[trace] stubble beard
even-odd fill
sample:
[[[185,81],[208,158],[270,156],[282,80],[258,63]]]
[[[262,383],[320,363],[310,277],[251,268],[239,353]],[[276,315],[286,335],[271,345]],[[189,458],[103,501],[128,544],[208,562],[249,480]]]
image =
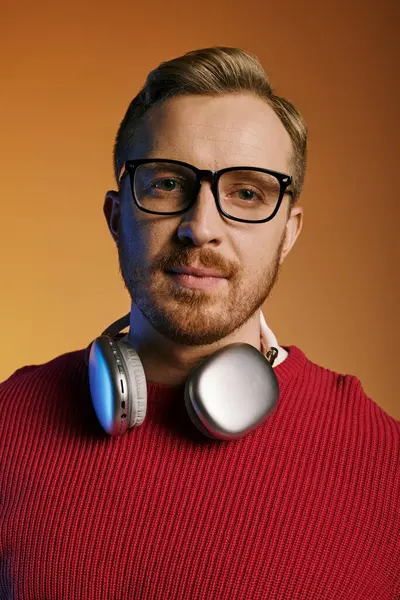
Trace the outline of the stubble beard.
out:
[[[119,268],[125,286],[133,302],[153,328],[168,339],[179,344],[191,346],[200,346],[214,344],[243,326],[260,308],[269,297],[279,278],[280,262],[284,241],[283,235],[273,260],[261,275],[256,274],[253,282],[245,281],[241,274],[236,274],[221,286],[221,293],[196,290],[176,286],[169,280],[167,275],[159,269],[151,273],[135,260],[135,250],[126,243],[122,236],[118,242]]]

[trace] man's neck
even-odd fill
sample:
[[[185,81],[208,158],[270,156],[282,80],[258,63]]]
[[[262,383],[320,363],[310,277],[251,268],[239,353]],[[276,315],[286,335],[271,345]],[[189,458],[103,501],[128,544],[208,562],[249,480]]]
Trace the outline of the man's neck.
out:
[[[183,370],[166,360],[161,362],[159,354],[149,349],[138,352],[140,358],[145,372],[147,381],[154,383],[159,383],[169,385],[181,385],[187,378],[190,371],[195,365],[188,369]],[[288,353],[285,349],[278,345],[278,354],[273,364],[274,368],[280,364],[288,357]],[[130,331],[119,341],[125,342],[135,348],[135,343],[130,340]],[[260,340],[260,345],[259,350],[264,356],[270,347]],[[159,367],[162,363],[162,369]]]

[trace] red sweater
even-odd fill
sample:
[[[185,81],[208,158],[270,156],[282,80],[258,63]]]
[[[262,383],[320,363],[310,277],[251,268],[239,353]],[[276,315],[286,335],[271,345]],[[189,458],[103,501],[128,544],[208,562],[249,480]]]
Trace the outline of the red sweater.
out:
[[[0,600],[241,600],[259,599],[394,600],[400,598],[399,499],[400,424],[365,394],[357,377],[338,374],[311,362],[297,346],[288,346],[289,358],[275,368],[281,392],[278,408],[262,426],[242,440],[231,442],[210,441],[198,434],[185,412],[182,386],[174,387],[148,383],[148,413],[143,425],[116,439],[103,434],[91,406],[85,350],[71,352],[42,365],[22,368],[0,385]]]

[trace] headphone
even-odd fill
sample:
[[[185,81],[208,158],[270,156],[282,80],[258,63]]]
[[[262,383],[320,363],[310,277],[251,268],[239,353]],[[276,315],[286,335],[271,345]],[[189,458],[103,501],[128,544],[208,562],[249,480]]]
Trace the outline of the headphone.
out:
[[[267,327],[263,314],[260,309],[261,339],[262,352],[248,343],[234,343],[223,347],[204,359],[191,370],[185,383],[184,398],[187,412],[194,425],[208,438],[223,440],[233,440],[242,438],[264,422],[275,408],[279,398],[279,385],[272,366],[278,354],[278,343],[272,331]],[[90,346],[89,363],[89,380],[92,403],[99,422],[107,434],[120,437],[128,428],[141,425],[145,419],[147,407],[147,389],[144,368],[137,353],[120,332],[129,325],[130,312],[108,327]]]

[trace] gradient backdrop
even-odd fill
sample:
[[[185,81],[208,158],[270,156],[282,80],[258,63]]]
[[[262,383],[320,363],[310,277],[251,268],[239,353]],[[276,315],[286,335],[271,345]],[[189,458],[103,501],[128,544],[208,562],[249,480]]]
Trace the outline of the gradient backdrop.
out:
[[[304,230],[283,268],[280,280],[263,312],[281,344],[297,344],[310,359],[332,370],[358,375],[367,393],[391,415],[400,418],[398,349],[399,327],[399,171],[398,2],[385,0],[318,2],[314,0],[278,2],[263,0],[172,2],[35,2],[2,0],[0,10],[1,110],[1,201],[0,244],[1,318],[0,381],[20,366],[44,362],[62,353],[87,346],[109,323],[129,311],[129,298],[118,273],[117,254],[102,214],[104,192],[113,186],[112,147],[116,129],[128,105],[145,80],[147,73],[161,62],[195,48],[216,45],[240,46],[259,56],[277,92],[294,102],[309,122],[309,170],[301,203],[305,209]]]

